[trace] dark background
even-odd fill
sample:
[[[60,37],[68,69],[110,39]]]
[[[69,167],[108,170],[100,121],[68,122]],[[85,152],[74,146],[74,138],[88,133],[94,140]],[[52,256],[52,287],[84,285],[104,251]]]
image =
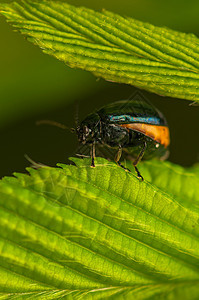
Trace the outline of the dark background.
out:
[[[1,16],[0,25],[1,46],[0,51],[0,134],[1,138],[0,149],[0,176],[11,175],[14,171],[23,172],[29,163],[24,157],[24,153],[34,160],[48,165],[55,166],[57,162],[68,163],[68,157],[74,155],[77,145],[77,140],[75,134],[50,126],[36,126],[35,121],[42,119],[52,119],[73,127],[76,103],[79,103],[79,116],[80,120],[93,111],[108,103],[123,99],[128,99],[136,89],[131,86],[107,82],[102,79],[98,79],[88,72],[71,69],[55,59],[42,53],[40,49],[25,40],[23,36],[14,32],[11,26]],[[140,1],[125,0],[117,2],[112,0],[95,2],[88,0],[81,1],[66,1],[72,4],[86,6],[100,10],[105,8],[121,14],[126,15],[161,26],[165,26],[185,32],[192,32],[199,36],[199,1],[168,1],[162,2],[154,0]],[[191,102],[180,99],[159,96],[145,91],[140,92],[163,112],[169,123],[171,133],[170,160],[184,166],[189,166],[199,161],[199,141],[198,137],[199,127],[199,106],[190,106]]]

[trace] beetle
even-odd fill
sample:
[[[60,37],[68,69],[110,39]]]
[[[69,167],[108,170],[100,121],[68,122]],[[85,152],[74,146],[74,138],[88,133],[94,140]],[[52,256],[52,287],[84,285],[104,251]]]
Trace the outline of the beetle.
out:
[[[144,180],[137,167],[142,158],[149,159],[155,157],[163,160],[168,157],[168,147],[170,143],[169,128],[166,120],[162,113],[151,104],[143,99],[132,99],[130,100],[122,100],[107,105],[86,117],[75,130],[77,134],[80,144],[91,146],[91,167],[95,167],[95,146],[98,144],[115,149],[115,162],[120,166],[127,171],[131,171],[121,164],[120,160],[123,152],[127,158],[133,160],[133,164],[139,180]]]

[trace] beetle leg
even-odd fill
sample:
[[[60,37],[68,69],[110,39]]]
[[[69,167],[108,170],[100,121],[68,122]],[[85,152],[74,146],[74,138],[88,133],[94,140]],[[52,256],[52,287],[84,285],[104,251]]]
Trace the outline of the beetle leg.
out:
[[[115,161],[118,163],[121,157],[122,153],[122,148],[120,144],[117,152],[115,156]]]
[[[91,167],[93,167],[94,169],[95,165],[95,161],[94,163],[95,155],[95,144],[94,141],[91,147]]]
[[[124,167],[119,161],[121,157],[122,153],[122,148],[120,144],[118,150],[118,151],[115,156],[115,159],[116,163],[126,171],[132,172],[129,170],[130,169]]]
[[[144,181],[144,179],[140,173],[137,167],[135,165],[134,167],[137,174],[137,177],[142,181]]]
[[[141,160],[143,156],[147,146],[147,144],[145,141],[143,147],[135,161],[134,160],[133,164],[135,167]]]
[[[143,156],[147,146],[147,144],[145,141],[143,147],[138,156],[133,163],[134,167],[138,177],[139,178],[140,178],[142,182],[144,179],[140,173],[137,167],[136,167],[137,165],[141,160]]]

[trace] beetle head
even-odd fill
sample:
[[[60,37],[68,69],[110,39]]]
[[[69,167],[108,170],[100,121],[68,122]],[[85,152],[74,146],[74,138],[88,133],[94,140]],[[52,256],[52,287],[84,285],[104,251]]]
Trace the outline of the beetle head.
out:
[[[89,126],[84,124],[80,124],[82,125],[76,128],[76,132],[78,137],[79,142],[83,144],[90,143],[92,143],[93,139],[93,133],[91,128],[89,128]]]
[[[98,114],[94,113],[89,115],[88,115],[86,119],[84,119],[80,125],[76,127],[76,131],[78,138],[79,142],[83,144],[90,144],[97,140],[99,135],[99,131],[100,117]]]

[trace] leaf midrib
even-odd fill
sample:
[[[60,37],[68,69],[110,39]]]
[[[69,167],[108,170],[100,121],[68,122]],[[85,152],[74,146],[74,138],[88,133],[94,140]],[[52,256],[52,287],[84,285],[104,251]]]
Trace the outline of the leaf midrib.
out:
[[[74,244],[80,248],[84,249],[89,252],[95,255],[96,254],[104,259],[121,266],[126,268],[135,273],[151,280],[152,275],[151,274],[147,274],[131,267],[113,259],[111,257],[107,257],[102,254],[101,253],[88,248],[86,246],[66,238],[56,231],[52,230],[45,226],[37,223],[31,219],[30,219],[26,216],[22,215],[18,213],[18,214],[11,210],[1,205],[0,206],[1,208],[9,213],[21,218],[27,222],[28,223],[32,224],[33,226],[41,228],[43,230],[47,231],[52,234],[57,236],[63,241],[67,240],[70,244]],[[67,266],[59,261],[58,262],[54,260],[50,257],[40,253],[35,250],[31,250],[33,249],[23,246],[15,241],[11,240],[7,238],[7,239],[1,236],[1,239],[6,240],[8,240],[10,243],[18,245],[20,248],[25,249],[34,253],[51,261],[60,266],[65,267],[84,276],[90,278],[94,281],[93,277],[92,277],[88,275],[83,272],[78,271],[74,268],[71,267],[73,266]],[[95,221],[99,223],[101,223],[101,222],[82,213],[82,212],[70,207],[70,209],[81,215],[82,215],[87,218],[93,219]],[[54,201],[49,196],[45,196],[45,197],[54,203]],[[153,276],[153,280],[155,280],[158,278],[155,276]],[[103,274],[97,274],[101,277],[103,277]],[[102,224],[108,227],[109,226],[103,223]],[[111,231],[115,229],[110,227]],[[103,285],[105,283],[104,282],[100,280]],[[89,269],[89,270],[92,274],[93,271]],[[95,279],[96,282],[99,282],[99,280]],[[30,190],[31,192],[35,192],[36,191]],[[79,263],[81,263],[78,261],[74,261]],[[160,282],[163,282],[162,278]],[[64,206],[63,203],[59,202]],[[30,279],[35,280],[31,278],[30,276]],[[81,265],[84,266],[84,264]]]
[[[152,56],[151,59],[157,61],[165,61],[169,63],[166,59],[157,59],[157,57],[153,54],[146,50],[146,46],[154,51],[159,51],[162,55],[166,55],[168,57],[172,57],[177,60],[178,60],[180,64],[182,61],[186,64],[187,64],[188,69],[190,67],[196,71],[198,71],[198,70],[192,63],[188,62],[184,59],[181,56],[180,60],[177,55],[177,57],[172,55],[172,51],[168,54],[158,49],[157,41],[155,44],[156,44],[156,48],[151,47],[151,45],[140,42],[139,39],[134,39],[139,45],[139,46],[129,43],[130,46],[135,46],[138,50],[142,49],[146,54]],[[95,16],[92,16],[92,23],[86,20],[80,16],[75,14],[75,20],[75,21],[74,20],[74,15],[70,12],[73,8],[74,7],[70,6],[70,11],[66,10],[67,12],[67,18],[69,14],[71,19],[78,24],[78,25],[85,26],[85,22],[88,22],[90,28],[94,26],[93,22],[101,32],[102,29],[100,25],[96,24],[96,20],[98,20],[98,22],[102,22],[101,24],[103,25],[103,20],[102,19],[100,14],[95,12]],[[116,23],[111,18],[106,15],[103,14],[103,17],[106,17],[109,22],[109,26],[106,26],[106,31],[104,28],[103,31],[105,33],[103,36],[107,35],[107,31],[109,30],[112,32],[110,29],[110,24],[114,30],[116,26],[112,26],[111,22]],[[123,31],[121,31],[118,27],[118,30],[122,35],[127,37],[127,39],[126,40],[121,38],[122,43],[123,42],[128,43],[129,39],[130,38],[134,38],[130,35],[128,35]],[[181,53],[183,51],[176,50],[175,48],[168,46],[168,41],[170,40],[166,40],[165,44],[162,45],[172,48],[171,49],[171,50],[175,50]],[[56,9],[56,5],[54,5],[53,10],[48,8],[48,10],[52,11],[54,10],[58,13],[60,14],[60,11]],[[85,12],[87,10],[85,9],[81,10],[81,14]],[[188,55],[183,53],[188,59],[190,59]],[[40,8],[43,12],[43,7],[40,6]],[[110,37],[113,38],[113,36],[110,32]],[[83,21],[78,23],[78,19],[79,20]],[[34,2],[31,2],[32,5],[34,5]],[[137,55],[137,52],[132,52]],[[112,43],[116,46],[118,44]],[[91,14],[89,14],[89,17],[91,17]],[[150,39],[153,41],[154,43],[154,39]],[[99,30],[97,32],[99,35]],[[146,34],[144,35],[148,38]],[[64,12],[64,8],[63,6],[63,10]]]
[[[190,60],[187,52],[191,53],[190,52],[189,48],[184,47],[185,52],[182,53],[182,49],[183,45],[180,45],[181,48],[176,50],[175,47],[171,47],[167,42],[170,40],[165,38],[165,43],[161,43],[161,45],[168,47],[177,51],[178,51],[181,56],[183,55],[185,56],[183,60],[182,56],[178,60],[178,55],[176,56],[172,55],[172,50],[169,54],[164,52],[158,47],[158,43],[156,41],[155,44],[156,48],[154,48],[148,43],[140,43],[139,39],[135,38],[136,43],[129,43],[129,47],[137,47],[133,53],[139,57],[138,52],[136,51],[141,50],[145,52],[141,57],[145,55],[150,55],[152,60],[165,62],[169,63],[168,59],[162,59],[164,58],[157,59],[157,56],[152,55],[149,51],[146,50],[146,46],[155,51],[159,51],[163,56],[163,54],[168,57],[172,57],[180,63],[184,62],[187,68],[198,73],[198,70],[193,64],[196,59],[194,58],[192,59],[193,63],[189,61]],[[46,15],[51,18],[57,21],[54,15],[54,11],[55,12],[60,15],[59,21],[62,25],[66,25],[63,20],[63,12],[65,10],[64,6],[62,13],[54,4],[53,9],[49,7],[44,4],[46,9],[48,10],[48,14],[43,12],[43,6],[39,6],[39,10],[37,7],[38,4],[31,1],[30,0],[31,6],[25,2],[26,9],[32,14],[31,8],[35,7],[34,8],[34,14],[39,15],[39,19],[47,23],[51,26],[50,20],[46,21],[45,16]],[[97,25],[92,23],[84,18],[76,15],[74,19],[74,13],[71,13],[66,7],[67,14],[64,18],[68,18],[72,21],[79,26],[83,26],[83,27],[90,31],[91,25],[92,25],[92,31],[95,35],[95,29],[93,32],[93,27],[97,26],[96,28],[100,29],[100,33],[97,29],[97,37],[104,39],[104,36],[101,32],[102,28]],[[112,21],[115,25],[115,21],[105,14],[100,15],[96,13],[94,17],[96,22],[96,19],[98,19],[98,22],[101,21],[102,16],[108,20],[108,24],[112,26]],[[123,31],[121,31],[118,26],[118,31],[127,36],[127,44],[130,37],[133,38],[129,33],[128,35]],[[105,40],[110,46],[115,45],[115,47],[121,47],[121,45],[119,46],[113,42],[110,43],[109,39],[105,39]],[[149,37],[143,32],[140,33],[147,39],[151,39],[154,44],[153,38]],[[87,13],[85,9],[81,10],[82,15],[83,14]],[[110,27],[107,27],[105,32],[107,36],[107,31]],[[121,42],[126,42],[126,39],[121,39]],[[110,38],[114,37],[110,32]],[[89,27],[84,25],[88,23],[89,23]],[[75,32],[79,33],[76,27]],[[198,53],[192,52],[195,54],[199,56]],[[128,52],[131,53],[131,51],[128,48]],[[71,11],[74,8],[71,6]],[[137,29],[134,29],[136,33]],[[137,42],[140,45],[136,45]],[[89,16],[91,16],[91,11]],[[122,27],[126,25],[121,25]],[[131,28],[130,32],[133,30]],[[186,58],[189,60],[187,62]],[[84,34],[84,32],[80,34]],[[157,32],[153,34],[157,34]]]
[[[194,263],[188,262],[187,262],[180,257],[180,258],[162,251],[156,248],[155,248],[149,244],[143,242],[138,239],[127,234],[114,228],[107,224],[103,223],[103,222],[88,215],[87,215],[81,211],[77,210],[74,208],[70,206],[70,209],[78,214],[83,216],[85,218],[93,220],[95,222],[99,223],[103,226],[107,227],[109,229],[125,236],[129,239],[134,241],[142,245],[151,249],[156,252],[180,262],[187,266],[191,266],[197,269]],[[166,223],[171,226],[188,235],[192,238],[196,238],[193,236],[188,232],[187,232],[176,226],[169,223],[163,219],[160,218],[147,211],[142,208],[140,208],[127,201],[127,200],[115,195],[110,192],[106,190],[103,190],[100,186],[100,188],[92,183],[87,181],[79,180],[81,182],[91,185],[99,190],[101,190],[106,193],[122,201],[125,201],[129,206],[129,204],[136,208],[141,210],[145,213],[147,213],[152,216],[156,218],[162,222]],[[45,194],[45,198],[49,200],[54,202],[56,198],[50,197],[51,196]],[[71,189],[78,190],[79,193],[85,195],[81,190],[76,187],[74,188],[69,185],[68,187]],[[195,255],[194,257],[191,253],[182,252],[184,254],[191,258],[195,259]],[[36,191],[31,189],[32,188],[28,188],[30,191],[40,195],[41,197],[42,193]],[[169,245],[170,248],[178,252],[181,252],[180,249],[176,249],[176,248]],[[56,199],[56,201],[64,207],[67,208],[65,204]],[[69,177],[73,180],[75,179],[71,176],[67,175]],[[64,186],[65,189],[68,186]],[[100,253],[96,252],[100,255],[102,255]],[[163,240],[161,243],[164,244]],[[117,252],[116,248],[114,251]],[[95,196],[94,194],[94,198],[96,198]]]
[[[126,199],[122,198],[119,196],[113,193],[108,190],[103,189],[92,182],[83,180],[82,178],[80,179],[79,177],[75,177],[76,180],[80,182],[86,183],[86,184],[91,186],[108,194],[113,197],[115,197],[121,201],[123,201],[127,203],[129,205],[144,212],[166,224],[180,231],[185,234],[189,235],[190,237],[194,239],[197,238],[199,241],[199,237],[198,236],[186,231],[174,224],[167,221],[168,220],[162,219],[158,216],[146,210],[141,207],[137,206],[131,202],[130,202]],[[151,185],[156,193],[160,193],[164,196],[165,194],[165,198],[169,199],[171,198],[169,194],[168,194],[164,191],[161,190],[157,187],[148,182],[145,184]],[[74,179],[75,178],[71,175],[67,174],[68,178],[69,176],[73,181]],[[180,204],[176,201],[173,202],[176,203],[178,207],[179,205]],[[63,175],[66,175],[64,172],[63,171]],[[186,208],[183,209],[187,210]],[[174,200],[173,198],[172,200]]]
[[[8,242],[13,245],[17,245],[17,247],[46,259],[51,263],[52,261],[52,263],[61,267],[64,267],[65,269],[69,269],[78,274],[81,276],[85,277],[93,282],[99,283],[99,282],[104,285],[106,284],[101,280],[99,278],[97,279],[84,273],[79,271],[71,266],[69,266],[65,264],[63,264],[59,261],[54,260],[53,258],[37,251],[32,248],[28,248],[27,246],[22,246],[19,242],[11,240],[11,239],[0,236],[1,239]],[[46,227],[37,223],[36,223],[30,219],[21,215],[16,215],[13,211],[1,206],[0,207],[2,208],[10,214],[12,214],[23,219],[28,223],[34,224],[33,225],[33,226],[42,228],[43,229],[51,233],[52,234],[57,235],[60,239],[65,240],[62,236],[55,231],[50,230]],[[2,268],[6,269],[15,274],[17,274],[24,277],[24,278],[28,278],[39,283],[44,284],[47,286],[56,288],[58,287],[53,285],[47,284],[47,283],[26,275],[26,276],[21,274],[23,273],[18,273],[12,270],[8,267],[3,266],[1,265]],[[69,240],[70,244],[75,244],[82,248],[84,248],[95,254],[96,253],[89,249]],[[145,278],[150,277],[140,272],[142,276],[147,277]],[[112,261],[118,264],[121,264],[114,260]],[[140,273],[135,271],[137,270],[132,269],[135,273]],[[101,277],[103,277],[103,275],[101,274],[97,274]],[[16,266],[20,266],[22,265],[16,264]],[[23,268],[27,269],[27,266]],[[128,267],[124,265],[127,269]],[[107,259],[109,258],[104,257]],[[91,270],[88,271],[92,272]],[[83,263],[82,266],[84,266]]]

